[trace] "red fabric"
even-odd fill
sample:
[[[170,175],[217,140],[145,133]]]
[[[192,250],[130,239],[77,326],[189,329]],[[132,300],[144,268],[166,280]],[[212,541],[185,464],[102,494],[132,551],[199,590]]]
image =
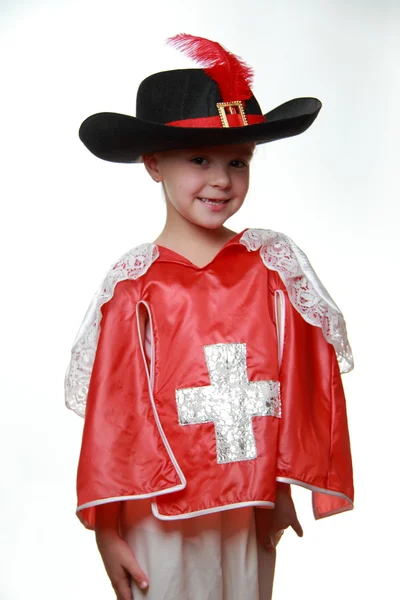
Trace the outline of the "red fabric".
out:
[[[284,286],[279,279],[278,286],[285,292],[285,330],[284,351],[280,373],[280,378],[282,393],[282,418],[280,424],[279,449],[277,463],[277,477],[292,478],[300,481],[307,485],[345,494],[350,499],[354,498],[352,467],[345,398],[341,378],[334,348],[324,339],[321,329],[307,323],[291,304]],[[319,518],[350,509],[351,505],[344,498],[313,492],[313,504],[315,517]]]
[[[104,308],[99,341],[89,389],[77,482],[78,494],[78,506],[100,499],[136,494],[151,494],[164,488],[169,488],[179,484],[180,480],[165,449],[156,426],[149,396],[146,374],[139,347],[139,338],[136,326],[136,300],[131,288],[133,282],[117,284],[114,297]],[[86,524],[93,526],[95,519],[95,508],[86,509],[79,515]]]
[[[150,307],[155,336],[154,358],[155,362],[154,397],[160,421],[176,459],[187,481],[186,489],[156,497],[160,514],[178,517],[185,513],[243,502],[274,501],[277,476],[285,477],[353,497],[351,461],[343,391],[334,350],[325,340],[320,329],[305,322],[286,299],[286,321],[285,348],[281,373],[279,371],[274,309],[274,291],[284,287],[278,275],[264,266],[258,252],[248,252],[240,242],[240,233],[224,247],[210,264],[201,269],[174,252],[159,246],[160,255],[144,276],[134,281],[124,281],[117,284],[114,296],[103,308],[100,338],[90,386],[78,474],[78,506],[103,499],[156,493],[182,483],[155,424],[137,331],[135,311],[138,300],[145,300]],[[204,356],[204,345],[219,343],[246,343],[248,381],[281,380],[283,417],[252,417],[258,455],[256,459],[224,464],[217,464],[214,424],[179,425],[175,395],[177,389],[210,385],[209,376]],[[314,497],[317,517],[351,508],[350,503],[333,496]],[[78,512],[86,526],[93,527],[95,520],[95,507]]]
[[[203,117],[183,120],[166,123],[169,126],[195,128],[221,128],[223,127],[221,119],[218,115],[213,117]],[[243,121],[240,114],[228,114],[226,115],[230,127],[243,127]],[[263,115],[251,115],[246,115],[248,125],[258,124],[267,121]]]

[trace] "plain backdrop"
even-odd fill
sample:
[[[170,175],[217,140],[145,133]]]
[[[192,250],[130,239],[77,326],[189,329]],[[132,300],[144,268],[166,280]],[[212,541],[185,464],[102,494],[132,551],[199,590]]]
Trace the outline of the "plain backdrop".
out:
[[[398,598],[398,487],[399,422],[398,231],[400,9],[397,0],[284,0],[174,1],[75,0],[0,1],[1,90],[0,165],[2,291],[1,298],[1,389],[0,600],[109,599],[114,598],[90,532],[85,531],[75,516],[75,475],[83,421],[63,407],[63,379],[73,340],[92,296],[109,266],[133,245],[154,240],[163,226],[164,210],[160,191],[140,166],[108,163],[93,157],[78,140],[77,129],[86,116],[99,111],[134,113],[137,86],[145,76],[160,70],[194,66],[182,54],[164,45],[164,39],[181,31],[215,39],[245,59],[256,71],[254,91],[265,113],[293,96],[318,96],[324,107],[312,128],[302,136],[261,146],[253,163],[251,191],[243,208],[228,224],[237,231],[249,227],[271,228],[288,234],[307,253],[317,273],[345,315],[357,368],[344,377],[354,458],[356,510],[318,522],[313,521],[310,493],[302,489],[294,493],[305,535],[301,541],[289,530],[279,546],[274,599]]]

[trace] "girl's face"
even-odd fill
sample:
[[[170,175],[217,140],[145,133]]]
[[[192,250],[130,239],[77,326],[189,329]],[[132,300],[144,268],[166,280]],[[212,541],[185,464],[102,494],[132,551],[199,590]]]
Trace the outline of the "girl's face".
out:
[[[164,152],[145,156],[144,160],[147,170],[154,179],[163,182],[169,211],[175,212],[188,221],[199,226],[210,229],[215,229],[223,225],[225,221],[239,210],[243,203],[249,187],[249,167],[254,149],[254,142],[228,146],[208,147],[200,149]]]

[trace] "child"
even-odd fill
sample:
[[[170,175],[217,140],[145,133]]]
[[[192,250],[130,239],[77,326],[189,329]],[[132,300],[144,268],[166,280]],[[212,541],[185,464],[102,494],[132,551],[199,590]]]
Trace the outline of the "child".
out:
[[[302,133],[312,124],[322,105],[314,98],[294,99],[263,115],[251,89],[251,69],[217,43],[181,34],[171,41],[206,68],[160,72],[142,81],[137,96],[137,118],[106,112],[89,117],[81,126],[80,138],[97,157],[116,162],[143,162],[150,176],[164,187],[167,212],[165,227],[155,242],[142,244],[123,256],[105,279],[88,312],[76,342],[66,380],[67,406],[86,418],[78,472],[78,515],[84,525],[94,530],[103,562],[119,599],[194,600],[253,600],[271,598],[276,545],[284,529],[291,526],[300,537],[303,533],[290,495],[290,483],[311,489],[316,519],[353,508],[352,469],[344,398],[338,363],[343,373],[353,367],[343,317],[300,249],[286,236],[265,229],[247,229],[237,234],[223,225],[243,205],[249,184],[249,167],[255,145]]]

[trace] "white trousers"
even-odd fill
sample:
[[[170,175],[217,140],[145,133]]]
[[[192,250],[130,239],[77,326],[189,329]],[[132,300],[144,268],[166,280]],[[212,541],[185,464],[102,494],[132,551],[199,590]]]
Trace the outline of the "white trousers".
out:
[[[275,551],[268,552],[258,544],[256,537],[253,507],[248,507],[223,511],[185,520],[167,521],[158,520],[152,515],[150,501],[131,501],[123,503],[122,534],[132,549],[140,566],[149,578],[150,585],[147,591],[143,593],[134,583],[132,587],[134,600],[271,600],[276,556]]]

